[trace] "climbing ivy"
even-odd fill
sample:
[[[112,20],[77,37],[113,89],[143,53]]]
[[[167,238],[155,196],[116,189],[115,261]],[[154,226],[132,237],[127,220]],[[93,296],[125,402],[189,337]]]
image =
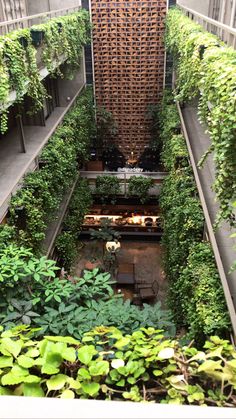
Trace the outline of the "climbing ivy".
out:
[[[166,130],[162,134],[163,148],[161,156],[163,165],[169,172],[163,183],[160,199],[160,205],[162,210],[164,222],[164,229],[162,240],[164,247],[163,265],[169,282],[168,302],[173,314],[176,323],[179,328],[185,328],[190,338],[194,338],[201,343],[207,335],[214,333],[225,334],[230,325],[223,291],[215,264],[212,250],[209,244],[202,242],[204,218],[193,175],[188,159],[188,153],[184,138],[181,133],[176,135],[176,129],[178,125],[177,110],[173,102],[164,100],[161,114],[163,118],[162,125],[166,122]],[[171,108],[172,114],[172,122],[176,117],[176,124],[170,123],[167,117]]]
[[[177,9],[172,9],[168,15],[166,24],[167,28],[166,39],[167,48],[174,54],[177,77],[175,93],[176,99],[182,102],[191,99],[200,94],[199,107],[199,113],[200,121],[207,124],[212,143],[210,148],[203,157],[200,163],[201,165],[208,154],[214,151],[215,175],[214,190],[220,206],[216,222],[217,225],[223,219],[228,220],[231,224],[235,224],[232,202],[235,198],[236,184],[236,143],[235,139],[236,121],[236,104],[235,97],[236,75],[236,52],[231,48],[226,46],[214,35],[208,33],[199,25],[193,22]]]
[[[69,64],[71,76],[80,63],[80,57],[82,53],[82,48],[89,40],[90,25],[89,20],[89,15],[84,9],[76,13],[52,19],[41,25],[35,25],[28,29],[20,29],[0,37],[0,67],[1,75],[0,98],[0,111],[1,115],[0,120],[1,125],[0,128],[2,133],[7,132],[7,107],[13,103],[9,101],[9,95],[11,91],[16,91],[16,98],[13,102],[21,103],[26,93],[32,100],[31,113],[34,113],[42,109],[47,93],[45,88],[41,80],[40,70],[37,64],[36,56],[37,50],[32,37],[35,32],[42,33],[42,59],[50,74],[55,74],[63,76],[59,68],[61,61],[65,61]]]
[[[22,246],[30,246],[35,252],[39,253],[44,239],[47,226],[62,201],[64,195],[76,179],[78,172],[78,168],[88,157],[88,147],[90,143],[90,136],[94,129],[93,96],[89,88],[77,99],[77,101],[74,108],[67,115],[63,123],[56,131],[42,151],[40,158],[42,167],[38,170],[25,176],[23,186],[12,198],[10,202],[10,217],[9,222],[12,228],[6,225],[0,231],[0,244],[9,241],[16,243]],[[76,125],[72,123],[72,116],[77,116]]]

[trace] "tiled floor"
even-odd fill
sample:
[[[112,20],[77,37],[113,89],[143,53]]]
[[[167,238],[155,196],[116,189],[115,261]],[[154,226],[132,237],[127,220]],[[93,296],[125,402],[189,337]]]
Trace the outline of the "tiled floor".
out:
[[[167,283],[161,268],[161,255],[162,251],[159,242],[146,242],[139,241],[135,242],[131,241],[121,241],[121,249],[117,257],[119,263],[133,263],[135,266],[135,277],[137,280],[142,279],[149,283],[156,279],[157,279],[160,288],[158,293],[157,300],[160,300],[165,307],[165,303],[167,288]],[[83,248],[80,250],[78,259],[75,268],[75,274],[79,276],[84,268],[87,261],[91,261],[102,256],[102,248],[100,244],[99,246],[94,242],[90,241],[86,241]]]

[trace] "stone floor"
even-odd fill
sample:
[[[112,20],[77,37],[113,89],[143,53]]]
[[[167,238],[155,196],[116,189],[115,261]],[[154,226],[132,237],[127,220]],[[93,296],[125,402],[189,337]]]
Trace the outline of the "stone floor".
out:
[[[157,300],[161,301],[163,306],[165,306],[165,302],[167,290],[167,283],[161,267],[161,259],[162,251],[161,246],[158,242],[138,241],[121,241],[121,249],[117,255],[118,263],[133,263],[135,266],[135,279],[144,281],[145,279],[148,284],[156,278],[159,284],[159,291],[157,296]],[[95,262],[101,260],[102,254],[102,246],[92,241],[83,241],[84,245],[79,254],[77,261],[75,265],[74,274],[80,276],[82,271],[85,267],[86,263],[89,261]],[[125,298],[129,298],[130,294],[130,289],[126,286]]]

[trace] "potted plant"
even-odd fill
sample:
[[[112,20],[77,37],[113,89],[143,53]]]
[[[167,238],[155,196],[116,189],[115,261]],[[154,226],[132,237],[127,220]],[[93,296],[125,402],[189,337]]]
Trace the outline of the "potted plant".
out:
[[[100,175],[102,176],[97,176],[96,181],[96,185],[95,194],[97,194],[101,200],[104,205],[106,202],[110,203],[114,205],[116,201],[116,196],[121,193],[120,187],[119,180],[116,176],[108,175]]]
[[[39,28],[33,26],[30,31],[32,42],[35,47],[39,47],[41,44],[44,38],[44,31]]]
[[[149,198],[148,193],[153,184],[153,179],[148,177],[140,176],[131,176],[129,180],[128,191],[129,195],[132,196],[136,196],[141,200],[139,201],[143,204],[147,202]]]

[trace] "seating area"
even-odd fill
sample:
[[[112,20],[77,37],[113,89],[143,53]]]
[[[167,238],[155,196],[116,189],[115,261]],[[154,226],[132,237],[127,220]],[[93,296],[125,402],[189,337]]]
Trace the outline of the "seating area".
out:
[[[118,285],[123,287],[126,285],[131,286],[129,285],[133,285],[134,290],[133,291],[136,296],[135,301],[139,300],[140,304],[144,301],[152,301],[157,297],[159,289],[159,285],[156,279],[152,282],[148,282],[144,279],[137,281],[135,277],[135,263],[119,263],[115,280]],[[124,290],[125,292],[125,287]]]

